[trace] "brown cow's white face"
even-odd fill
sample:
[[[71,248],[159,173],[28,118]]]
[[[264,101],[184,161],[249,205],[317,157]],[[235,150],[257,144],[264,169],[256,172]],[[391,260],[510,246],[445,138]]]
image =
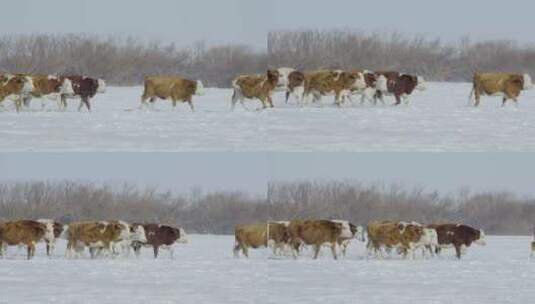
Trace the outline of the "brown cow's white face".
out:
[[[480,230],[480,235],[478,239],[476,240],[475,241],[476,244],[481,246],[485,246],[486,244],[486,235],[484,231],[482,230]]]
[[[529,90],[533,88],[533,85],[531,77],[529,74],[524,74],[523,76],[524,82],[523,89],[525,90]]]

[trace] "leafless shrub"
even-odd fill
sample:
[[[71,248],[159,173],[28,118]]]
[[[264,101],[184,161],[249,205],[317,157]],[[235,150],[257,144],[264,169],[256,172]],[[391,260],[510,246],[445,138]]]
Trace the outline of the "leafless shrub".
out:
[[[511,41],[494,41],[473,43],[467,38],[462,39],[459,44],[445,43],[438,39],[433,40],[420,37],[410,38],[398,33],[383,34],[369,33],[347,30],[330,30],[326,31],[308,30],[298,31],[276,31],[268,34],[268,48],[269,64],[274,67],[283,66],[289,66],[304,70],[312,70],[322,68],[327,68],[385,70],[394,70],[421,75],[431,80],[438,81],[470,81],[474,71],[507,71],[535,73],[535,47],[523,46]]]
[[[0,37],[0,71],[15,73],[48,74],[81,74],[102,78],[115,85],[140,85],[146,75],[180,75],[203,80],[206,85],[213,87],[229,87],[232,78],[239,74],[246,73],[258,73],[264,71],[267,65],[267,57],[265,53],[257,52],[248,46],[236,45],[206,47],[204,43],[197,43],[193,48],[178,48],[173,44],[164,44],[160,42],[145,42],[129,37],[112,37],[104,38],[94,35],[77,34],[55,35],[9,35]]]

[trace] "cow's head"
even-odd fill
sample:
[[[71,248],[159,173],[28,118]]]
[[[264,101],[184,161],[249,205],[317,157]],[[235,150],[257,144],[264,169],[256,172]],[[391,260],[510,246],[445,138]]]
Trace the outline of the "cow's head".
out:
[[[14,76],[9,77],[5,84],[7,86],[11,86],[14,90],[16,92],[20,92],[20,94],[28,94],[35,90],[32,78],[28,76],[20,75],[12,75]]]
[[[277,68],[278,75],[279,73],[278,78],[277,87],[280,88],[285,88],[288,86],[289,82],[289,77],[291,73],[295,71],[295,69],[289,68],[279,68],[278,70]]]
[[[276,70],[268,70],[267,73],[267,79],[270,84],[276,87],[279,81],[279,72]]]
[[[365,77],[363,73],[359,72],[350,72],[349,74],[355,79],[353,85],[352,89],[355,90],[362,90],[366,89],[367,85]]]
[[[201,96],[205,94],[204,86],[201,80],[197,80],[196,85],[196,89],[194,94],[198,96]]]
[[[486,235],[484,231],[482,230],[478,230],[476,234],[476,238],[474,242],[478,245],[483,246],[487,245],[486,244]]]
[[[45,232],[43,236],[43,239],[48,242],[52,242],[55,240],[54,227],[54,223],[50,221],[42,223],[44,226],[45,224]]]
[[[533,85],[531,77],[529,74],[524,74],[523,77],[523,90],[529,90],[533,88]]]
[[[185,244],[189,243],[189,241],[188,236],[183,228],[179,228],[179,237],[176,241],[176,243]]]
[[[143,226],[141,225],[131,225],[130,228],[130,240],[131,242],[135,242],[146,243],[147,241],[145,230]]]
[[[438,235],[436,230],[432,228],[423,228],[422,235],[420,242],[426,245],[434,246],[438,246]]]
[[[66,78],[64,78],[59,89],[59,93],[63,95],[73,95],[75,94],[72,82],[70,79]]]
[[[416,85],[416,89],[422,91],[426,90],[426,84],[425,79],[421,76],[417,76],[416,79],[417,83]]]
[[[360,225],[356,227],[356,231],[355,236],[358,241],[364,242],[366,241],[365,230],[363,226]]]
[[[97,93],[104,94],[102,93],[106,93],[106,84],[104,80],[99,78],[97,81],[98,81]]]
[[[382,92],[388,92],[388,79],[383,75],[377,75],[376,80],[375,88],[378,90]]]

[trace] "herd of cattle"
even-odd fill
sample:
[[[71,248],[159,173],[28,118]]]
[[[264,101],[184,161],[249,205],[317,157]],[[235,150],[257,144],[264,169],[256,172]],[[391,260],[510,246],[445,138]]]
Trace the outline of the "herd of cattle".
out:
[[[4,256],[5,249],[9,246],[26,246],[28,259],[34,257],[37,243],[42,242],[46,243],[46,251],[48,256],[52,255],[57,239],[65,239],[67,243],[65,257],[73,258],[79,257],[88,247],[91,258],[99,256],[115,256],[123,254],[128,255],[132,248],[138,257],[142,247],[152,247],[156,259],[160,248],[169,250],[171,257],[173,256],[173,245],[177,243],[187,243],[188,239],[184,229],[158,224],[129,224],[123,221],[75,222],[65,225],[49,219],[41,219],[39,220],[23,220],[0,223],[0,256]]]
[[[239,257],[241,251],[244,256],[249,257],[249,249],[271,248],[274,256],[288,255],[297,258],[305,248],[312,248],[314,260],[318,258],[322,247],[330,248],[333,258],[337,260],[340,255],[345,256],[350,242],[355,241],[366,242],[367,257],[384,258],[385,253],[389,254],[396,253],[406,258],[414,259],[419,249],[423,257],[438,255],[444,248],[454,248],[459,260],[471,244],[486,245],[486,236],[483,230],[460,224],[441,224],[423,225],[415,222],[373,221],[365,227],[356,225],[344,220],[291,220],[248,225],[236,225],[235,232],[234,256]],[[88,248],[91,259],[98,257],[116,257],[122,255],[129,256],[132,249],[138,257],[143,247],[149,247],[153,249],[154,258],[158,258],[159,249],[167,249],[172,259],[175,245],[188,243],[188,237],[184,229],[160,224],[131,224],[121,221],[73,222],[67,225],[48,219],[22,220],[0,223],[0,257],[5,257],[5,252],[8,246],[27,247],[27,260],[35,257],[36,245],[41,242],[46,243],[46,254],[51,257],[55,248],[56,240],[61,239],[66,240],[67,244],[65,254],[65,258],[80,258]],[[531,245],[531,258],[535,258],[535,238]]]
[[[418,250],[421,249],[424,256],[428,253],[432,256],[439,253],[443,248],[454,248],[459,259],[468,247],[474,243],[480,245],[486,245],[486,237],[484,232],[466,225],[457,224],[424,225],[414,222],[407,222],[379,221],[369,223],[367,229],[342,220],[312,220],[302,221],[297,220],[293,221],[283,221],[249,225],[238,225],[235,229],[235,240],[234,255],[238,258],[240,251],[248,258],[250,249],[271,247],[274,255],[287,254],[297,258],[302,248],[310,246],[313,250],[313,258],[317,259],[322,247],[330,248],[333,258],[338,259],[340,253],[345,256],[348,245],[354,239],[365,243],[367,237],[367,257],[373,255],[377,258],[383,258],[385,253],[397,252],[406,258],[414,259]]]
[[[286,103],[293,96],[299,104],[320,102],[323,96],[334,95],[336,105],[340,106],[348,101],[353,102],[353,96],[360,96],[362,104],[368,101],[374,104],[380,101],[384,104],[384,96],[391,96],[395,97],[395,106],[403,102],[409,103],[409,96],[416,90],[425,90],[425,83],[423,77],[405,74],[395,71],[323,70],[303,72],[290,68],[269,69],[264,75],[241,75],[233,81],[232,109],[239,102],[245,107],[244,100],[261,100],[263,108],[274,108],[272,95],[276,92],[286,92]],[[79,111],[84,105],[91,111],[90,99],[98,93],[105,93],[106,83],[101,79],[79,76],[28,75],[20,74],[0,74],[0,106],[5,99],[14,100],[18,112],[24,106],[28,107],[31,99],[48,97],[57,100],[60,109],[66,109],[68,98],[80,98]],[[179,76],[153,76],[145,78],[144,87],[140,108],[159,99],[170,100],[175,108],[178,102],[188,103],[194,111],[193,95],[203,95],[204,89],[202,82],[189,80]],[[504,106],[509,99],[517,103],[521,92],[532,88],[532,80],[528,74],[503,73],[476,73],[473,78],[473,88],[469,99],[475,98],[475,107],[480,105],[481,96],[502,96]]]

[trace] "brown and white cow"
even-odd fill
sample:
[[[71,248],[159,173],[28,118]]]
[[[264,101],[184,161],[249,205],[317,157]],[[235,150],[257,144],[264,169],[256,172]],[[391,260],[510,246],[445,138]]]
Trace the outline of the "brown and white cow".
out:
[[[91,111],[91,107],[90,100],[98,93],[102,94],[106,92],[106,85],[104,80],[83,76],[72,75],[64,76],[64,77],[72,82],[73,94],[61,94],[61,105],[64,110],[67,106],[67,98],[80,98],[81,100],[78,109],[80,112],[84,105],[85,105],[88,111]]]
[[[361,72],[363,76],[364,80],[364,84],[359,87],[358,86],[352,89],[352,95],[361,95],[361,105],[368,101],[376,105],[377,101],[376,95],[382,91],[386,91],[387,85],[387,80],[385,76],[366,70]]]
[[[63,77],[59,77],[54,75],[23,75],[32,79],[34,89],[31,92],[31,94],[25,96],[24,101],[24,106],[29,107],[32,98],[41,98],[41,104],[43,109],[45,106],[45,97],[51,99],[57,100],[59,108],[61,108],[61,96],[64,94],[73,94],[74,92],[71,80],[67,78]]]
[[[240,102],[245,109],[244,99],[259,99],[262,103],[263,108],[273,108],[274,106],[272,98],[273,93],[279,85],[280,73],[276,70],[268,70],[265,75],[243,75],[238,77],[231,83],[234,90],[232,98],[232,109],[234,110],[237,102]]]
[[[294,96],[298,104],[302,104],[304,96],[305,84],[305,73],[298,71],[292,71],[288,77],[288,83],[286,91],[286,98],[285,100],[287,104],[291,96]]]
[[[295,220],[290,222],[288,228],[290,236],[292,248],[294,251],[294,258],[297,258],[298,253],[301,246],[312,246],[314,251],[314,259],[318,258],[322,246],[326,246],[330,247],[334,259],[338,259],[336,247],[339,241],[340,240],[354,237],[350,229],[342,223],[326,220],[311,220],[303,221]]]
[[[321,101],[321,96],[331,95],[335,95],[335,104],[339,106],[347,99],[351,100],[351,92],[356,89],[364,87],[365,83],[364,77],[361,72],[355,71],[350,72],[339,70],[321,70],[304,74],[305,75],[304,98],[308,98],[308,96],[312,94],[314,103]]]
[[[526,74],[502,73],[475,73],[473,79],[473,88],[469,98],[475,97],[475,107],[479,106],[481,98],[481,96],[503,96],[503,101],[502,106],[506,105],[507,100],[512,99],[518,106],[518,97],[523,90],[530,90],[533,86],[530,75]]]
[[[166,225],[154,224],[133,224],[133,228],[139,227],[143,227],[146,237],[146,242],[136,241],[132,243],[136,256],[140,256],[142,246],[153,247],[154,258],[158,258],[159,250],[160,248],[168,250],[171,258],[173,258],[174,252],[174,244],[188,243],[188,239],[184,229]]]
[[[482,246],[486,245],[486,236],[483,230],[479,230],[469,226],[460,224],[439,224],[437,225],[428,225],[428,227],[436,230],[438,237],[438,245],[436,249],[436,253],[439,254],[441,249],[453,247],[455,248],[457,258],[461,260],[462,252],[474,243]]]
[[[338,238],[337,243],[341,250],[343,256],[346,257],[347,249],[353,239],[357,239],[358,241],[365,242],[364,227],[360,226],[357,226],[350,222],[345,220],[330,220],[333,222],[342,224],[345,231],[349,231],[351,235],[346,235],[346,233],[342,233],[342,235]]]
[[[204,95],[204,86],[200,80],[194,81],[178,76],[151,76],[145,78],[144,85],[144,91],[141,100],[140,108],[143,108],[149,99],[152,104],[156,101],[156,98],[167,100],[171,100],[175,109],[179,101],[188,103],[192,111],[194,111],[193,99],[193,95]]]
[[[399,72],[391,71],[385,72],[376,72],[376,75],[380,76],[384,76],[386,79],[386,86],[379,84],[380,90],[379,88],[375,97],[375,98],[381,100],[382,103],[384,103],[384,96],[394,96],[396,101],[395,105],[400,105],[403,99],[407,105],[409,102],[409,96],[416,90],[425,90],[425,82],[424,77],[405,74],[400,74]]]
[[[112,253],[114,244],[121,241],[124,234],[123,231],[124,227],[118,222],[111,222],[102,221],[98,222],[74,222],[69,225],[65,235],[68,242],[66,256],[70,258],[77,257],[88,246],[92,260],[96,257],[96,253],[99,252],[104,251],[108,253]]]
[[[383,257],[383,249],[390,250],[394,249],[403,254],[405,258],[409,257],[414,259],[415,255],[415,250],[419,248],[425,248],[425,246],[436,243],[436,234],[430,229],[426,229],[420,224],[413,222],[399,222],[385,221],[381,222],[378,221],[369,223],[367,228],[368,234],[368,257],[373,249],[376,257]]]
[[[14,101],[17,112],[21,110],[24,99],[28,97],[34,89],[33,82],[31,78],[27,76],[19,75],[6,74],[1,76],[0,83],[0,105],[5,99],[10,99]]]
[[[25,245],[27,248],[27,259],[30,259],[35,256],[35,247],[37,243],[43,240],[54,240],[53,227],[49,224],[45,224],[29,220],[22,220],[20,221],[13,221],[0,224],[0,256],[4,256],[3,249],[8,246],[12,246]]]
[[[36,221],[46,225],[48,229],[52,228],[52,232],[53,238],[51,239],[48,238],[44,240],[46,244],[46,250],[47,256],[52,256],[54,252],[56,240],[61,237],[64,231],[66,231],[68,226],[62,224],[51,219],[39,219]]]
[[[290,240],[290,236],[288,232],[288,223],[270,222],[268,223],[245,225],[237,225],[235,228],[235,244],[233,252],[235,257],[239,257],[239,251],[241,250],[244,256],[249,257],[249,249],[251,248],[256,249],[271,246],[275,248],[288,244]]]

